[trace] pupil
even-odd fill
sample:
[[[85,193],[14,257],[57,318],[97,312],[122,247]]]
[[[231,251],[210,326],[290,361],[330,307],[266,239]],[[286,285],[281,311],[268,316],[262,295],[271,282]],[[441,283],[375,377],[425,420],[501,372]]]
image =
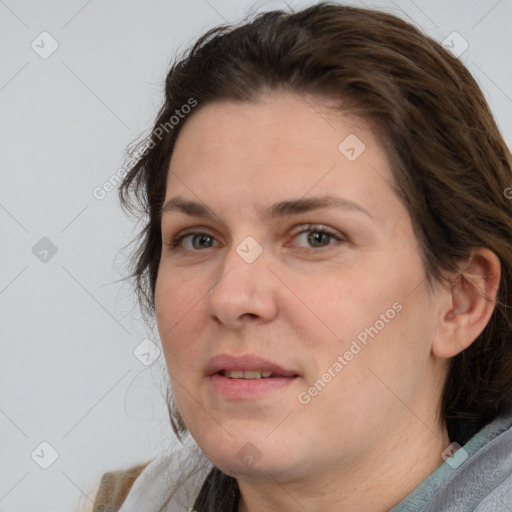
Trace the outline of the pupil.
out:
[[[196,235],[194,238],[195,241],[199,243],[195,245],[197,248],[197,245],[202,246],[205,241],[207,242],[210,237],[207,235],[201,234],[203,235]]]
[[[308,237],[310,244],[314,245],[319,243],[321,246],[322,242],[322,238],[325,238],[329,236],[328,234],[320,232],[314,232]]]

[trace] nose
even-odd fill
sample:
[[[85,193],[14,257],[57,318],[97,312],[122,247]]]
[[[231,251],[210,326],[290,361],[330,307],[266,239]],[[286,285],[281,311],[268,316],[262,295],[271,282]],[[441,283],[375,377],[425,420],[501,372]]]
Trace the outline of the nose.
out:
[[[272,321],[277,315],[277,305],[278,281],[268,266],[268,262],[264,251],[252,262],[241,252],[237,252],[236,248],[232,248],[227,254],[220,269],[216,282],[205,298],[205,310],[208,316],[216,322],[236,330],[241,328],[248,323],[264,323]]]

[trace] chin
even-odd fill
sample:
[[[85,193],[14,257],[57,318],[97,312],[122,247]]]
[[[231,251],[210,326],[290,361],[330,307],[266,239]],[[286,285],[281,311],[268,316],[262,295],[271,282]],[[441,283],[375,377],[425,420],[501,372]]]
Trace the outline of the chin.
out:
[[[224,473],[232,477],[253,480],[286,479],[298,477],[297,472],[304,468],[304,461],[295,460],[297,457],[290,457],[290,448],[286,447],[281,438],[276,437],[273,441],[267,438],[268,428],[265,434],[257,435],[236,435],[230,436],[224,432],[223,438],[211,437],[203,437],[195,438],[198,445],[209,460]]]
[[[256,459],[250,460],[247,455],[241,461],[238,452],[228,454],[216,454],[213,458],[209,458],[213,464],[217,467],[224,473],[235,478],[239,479],[260,481],[272,479],[290,478],[289,469],[282,467],[283,461],[279,463],[262,459],[258,460]]]

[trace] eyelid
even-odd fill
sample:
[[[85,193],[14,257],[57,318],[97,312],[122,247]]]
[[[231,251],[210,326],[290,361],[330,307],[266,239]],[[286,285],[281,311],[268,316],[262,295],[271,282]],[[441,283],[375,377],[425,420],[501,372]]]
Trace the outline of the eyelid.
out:
[[[316,224],[308,223],[306,224],[302,224],[295,229],[294,227],[292,231],[292,235],[295,236],[304,232],[312,231],[317,232],[324,232],[336,238],[342,238],[342,235],[334,229],[322,224]]]

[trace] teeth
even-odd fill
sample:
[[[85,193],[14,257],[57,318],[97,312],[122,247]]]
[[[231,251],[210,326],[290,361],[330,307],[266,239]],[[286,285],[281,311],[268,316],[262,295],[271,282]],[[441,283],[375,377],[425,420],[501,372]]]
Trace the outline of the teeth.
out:
[[[271,376],[272,372],[268,371],[254,370],[250,370],[248,371],[223,371],[222,373],[225,377],[239,379],[241,378],[246,379],[254,379],[267,378]]]

